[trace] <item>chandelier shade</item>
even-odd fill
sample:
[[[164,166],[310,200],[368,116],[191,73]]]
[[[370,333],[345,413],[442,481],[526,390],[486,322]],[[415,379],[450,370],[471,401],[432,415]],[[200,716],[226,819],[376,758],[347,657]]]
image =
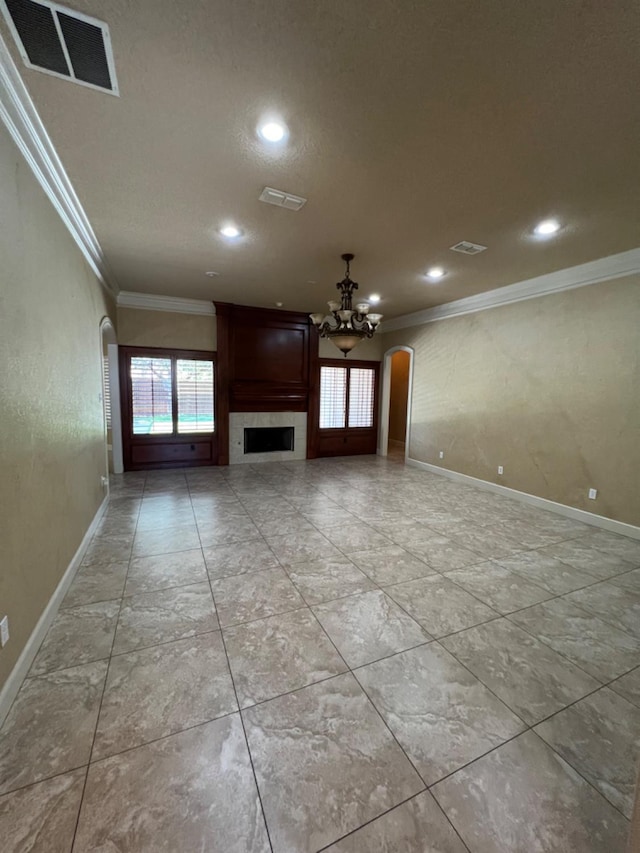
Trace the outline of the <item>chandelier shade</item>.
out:
[[[340,291],[341,297],[340,302],[332,300],[328,302],[330,314],[314,313],[309,315],[311,321],[317,329],[320,336],[329,339],[345,356],[365,338],[372,338],[381,320],[383,315],[375,313],[370,313],[370,303],[364,302],[357,303],[353,308],[353,292],[358,289],[358,284],[350,279],[350,262],[354,259],[354,254],[346,253],[341,256],[346,265],[345,278],[336,284],[336,288]]]

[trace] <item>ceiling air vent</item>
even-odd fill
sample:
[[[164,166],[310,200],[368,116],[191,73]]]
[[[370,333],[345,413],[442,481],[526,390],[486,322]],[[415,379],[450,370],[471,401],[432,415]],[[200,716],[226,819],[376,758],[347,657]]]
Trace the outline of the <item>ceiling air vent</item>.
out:
[[[31,0],[0,0],[0,7],[12,33],[25,64],[30,68],[86,86],[117,95],[118,90],[108,25],[101,21],[46,0],[35,2]]]
[[[259,197],[260,201],[280,207],[295,211],[300,210],[307,200],[304,198],[296,196],[292,194],[269,187],[265,187]]]
[[[475,244],[467,241],[462,241],[449,248],[454,251],[469,255],[474,255],[484,251],[488,248],[487,247],[479,244]]]

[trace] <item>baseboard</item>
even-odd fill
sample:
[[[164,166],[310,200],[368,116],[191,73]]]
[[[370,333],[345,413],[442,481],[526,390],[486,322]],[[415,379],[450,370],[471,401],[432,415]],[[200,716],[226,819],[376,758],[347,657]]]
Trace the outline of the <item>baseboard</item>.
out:
[[[107,494],[98,509],[78,548],[70,562],[65,572],[39,619],[19,657],[0,692],[0,725],[1,727],[21,686],[30,669],[34,659],[47,632],[73,580],[101,518],[106,509],[109,498]]]
[[[583,510],[546,499],[441,467],[407,457],[406,464],[460,482],[488,491],[504,495],[544,510],[550,511],[571,518],[580,522],[640,540],[640,527],[618,521]]]

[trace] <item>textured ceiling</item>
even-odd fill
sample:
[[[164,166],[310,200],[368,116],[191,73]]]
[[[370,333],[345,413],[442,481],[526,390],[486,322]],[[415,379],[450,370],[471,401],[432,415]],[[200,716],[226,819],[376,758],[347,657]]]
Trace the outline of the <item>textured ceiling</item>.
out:
[[[31,94],[90,219],[120,289],[267,306],[281,300],[290,310],[321,310],[342,274],[341,252],[355,252],[352,276],[361,283],[361,296],[377,291],[383,296],[379,311],[392,317],[639,246],[640,6],[636,0],[540,0],[534,3],[487,0],[179,0],[79,0],[69,5],[106,21],[110,26],[121,97],[117,98],[26,69],[11,46]],[[278,113],[291,128],[288,145],[276,152],[256,139],[255,128],[262,114]],[[309,198],[298,214],[257,202],[265,184]],[[551,214],[567,225],[553,240],[532,240],[532,225]],[[490,247],[481,255],[466,258],[447,249],[463,238]],[[216,230],[227,219],[244,228],[244,239],[230,246]],[[434,285],[421,275],[432,264],[444,265],[449,275]]]

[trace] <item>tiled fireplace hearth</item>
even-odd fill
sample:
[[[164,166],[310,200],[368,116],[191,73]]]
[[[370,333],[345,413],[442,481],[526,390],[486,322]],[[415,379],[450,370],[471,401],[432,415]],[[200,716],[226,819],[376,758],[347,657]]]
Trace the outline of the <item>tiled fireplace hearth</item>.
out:
[[[229,416],[229,464],[301,460],[306,459],[307,435],[307,414],[303,412],[232,412]],[[273,428],[276,427],[294,427],[294,449],[290,451],[273,451],[261,453],[245,453],[245,428]]]

